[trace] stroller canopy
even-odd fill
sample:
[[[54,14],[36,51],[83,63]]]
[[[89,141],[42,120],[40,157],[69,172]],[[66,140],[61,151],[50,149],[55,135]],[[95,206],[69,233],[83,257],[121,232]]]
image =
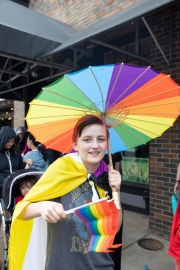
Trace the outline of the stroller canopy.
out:
[[[2,198],[4,201],[4,202],[6,209],[9,209],[11,205],[12,199],[13,198],[18,197],[16,196],[20,195],[19,185],[18,185],[20,180],[24,177],[29,175],[34,176],[37,178],[37,182],[44,172],[34,169],[22,169],[24,170],[19,170],[14,173],[10,175],[4,180],[2,192]]]

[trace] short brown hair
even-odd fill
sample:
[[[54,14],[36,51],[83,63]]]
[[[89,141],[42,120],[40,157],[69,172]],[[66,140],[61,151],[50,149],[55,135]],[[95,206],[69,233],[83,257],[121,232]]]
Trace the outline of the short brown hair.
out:
[[[28,175],[20,179],[19,184],[20,187],[24,184],[30,183],[33,187],[37,181],[36,177],[34,176]]]
[[[94,115],[87,115],[83,116],[83,117],[79,119],[74,128],[72,139],[73,142],[76,142],[77,137],[81,137],[82,132],[85,128],[94,124],[105,126],[107,130],[107,138],[109,138],[109,134],[108,129],[106,125],[103,120],[99,117]]]

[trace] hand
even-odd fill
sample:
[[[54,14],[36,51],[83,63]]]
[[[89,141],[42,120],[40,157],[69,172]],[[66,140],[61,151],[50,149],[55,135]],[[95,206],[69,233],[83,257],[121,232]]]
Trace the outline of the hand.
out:
[[[109,177],[108,176],[109,181],[109,185],[112,187],[115,187],[117,191],[120,191],[121,181],[121,176],[119,172],[113,169],[111,170],[110,170],[108,175]]]
[[[64,210],[62,204],[54,202],[48,201],[42,201],[44,202],[39,202],[39,207],[40,213],[44,220],[50,223],[57,223],[59,221],[67,218],[67,215]]]
[[[32,159],[27,159],[25,162],[26,164],[31,165],[32,165]]]
[[[176,182],[174,186],[174,193],[176,194],[178,192],[179,182]]]

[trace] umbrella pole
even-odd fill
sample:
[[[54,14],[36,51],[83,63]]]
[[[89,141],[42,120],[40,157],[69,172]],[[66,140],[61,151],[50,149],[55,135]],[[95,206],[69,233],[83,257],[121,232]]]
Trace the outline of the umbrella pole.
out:
[[[120,205],[119,201],[118,192],[117,192],[115,187],[111,187],[112,191],[112,197],[114,200],[115,204],[118,210],[119,208],[120,210]],[[110,144],[110,140],[108,140],[108,151],[109,165],[109,169],[111,170],[113,169],[113,165],[111,153]]]

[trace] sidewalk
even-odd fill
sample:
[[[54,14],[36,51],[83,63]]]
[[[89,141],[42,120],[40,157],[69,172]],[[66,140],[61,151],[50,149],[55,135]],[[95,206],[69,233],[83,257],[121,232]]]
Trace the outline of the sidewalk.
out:
[[[169,243],[168,241],[148,233],[148,225],[149,217],[147,216],[128,211],[124,211],[123,242],[122,261],[122,265],[121,270],[144,270],[144,266],[148,264],[148,270],[174,270],[174,262],[172,258],[167,254]],[[144,249],[140,247],[136,242],[143,237],[157,239],[162,242],[164,246],[163,250],[153,251]],[[4,251],[3,250],[4,246],[3,241],[2,231],[1,229],[0,238],[0,262],[3,262]]]
[[[148,270],[174,270],[174,261],[167,253],[168,247],[170,242],[154,235],[148,233],[148,227],[149,217],[147,216],[128,211],[124,211],[123,241],[122,260],[122,265],[121,270],[144,270],[144,266],[148,264]],[[141,248],[136,242],[143,237],[147,238],[151,238],[159,240],[164,246],[163,250],[154,251]]]

